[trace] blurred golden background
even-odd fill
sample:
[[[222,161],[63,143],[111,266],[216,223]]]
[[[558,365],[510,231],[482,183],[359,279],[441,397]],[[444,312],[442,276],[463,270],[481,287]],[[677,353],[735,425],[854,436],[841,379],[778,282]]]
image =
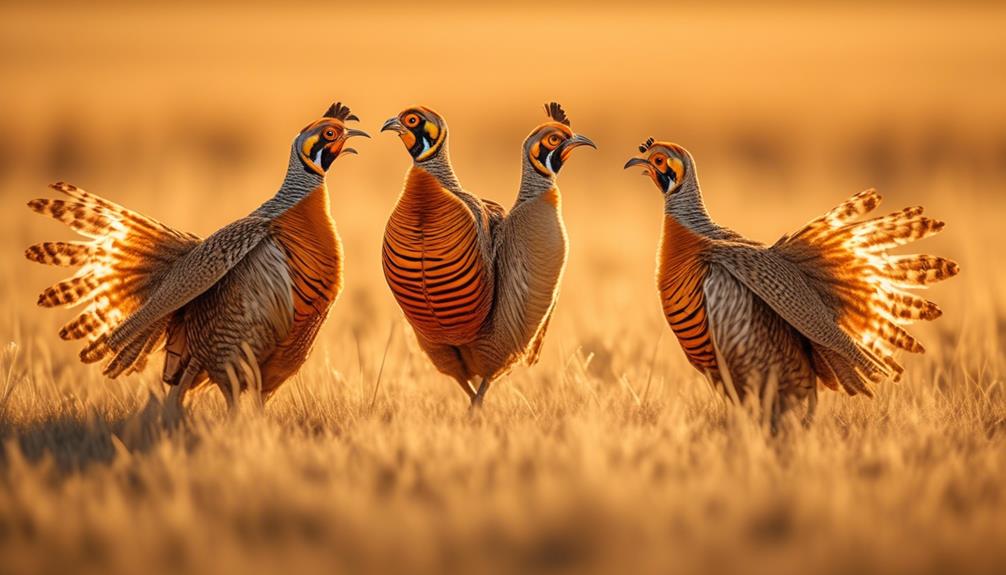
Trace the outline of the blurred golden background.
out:
[[[173,512],[172,536],[220,527],[203,515],[198,490],[255,489],[253,479],[284,467],[290,445],[326,441],[320,451],[288,456],[339,472],[323,449],[375,450],[375,468],[356,472],[336,498],[296,472],[266,482],[284,496],[257,493],[219,506],[235,513],[221,523],[246,544],[272,528],[244,537],[240,527],[296,507],[293,525],[331,525],[344,510],[353,520],[313,541],[370,541],[336,559],[304,552],[298,562],[270,557],[278,565],[480,571],[442,558],[502,533],[522,572],[552,565],[552,546],[539,564],[535,537],[556,537],[560,560],[585,550],[564,538],[606,538],[610,530],[585,527],[607,521],[628,549],[629,525],[658,541],[703,524],[710,531],[664,552],[729,567],[715,538],[725,521],[766,569],[793,567],[794,533],[808,517],[823,517],[813,558],[841,557],[836,569],[856,564],[848,549],[871,548],[858,567],[920,566],[884,555],[924,532],[932,536],[931,552],[953,563],[974,546],[1002,539],[1004,418],[1001,382],[1006,309],[1002,222],[1006,212],[1006,7],[999,2],[641,3],[595,6],[569,2],[519,2],[505,5],[248,1],[225,3],[36,2],[0,4],[0,337],[21,351],[6,355],[7,387],[0,389],[1,484],[58,477],[51,490],[0,497],[0,548],[15,567],[58,567],[69,557],[95,569],[149,567],[142,552],[160,548],[157,525]],[[269,407],[269,433],[239,435],[277,459],[262,469],[213,431],[192,432],[208,449],[199,456],[181,447],[162,457],[165,469],[214,461],[223,469],[163,480],[192,497],[182,508],[134,500],[129,472],[152,445],[187,445],[191,437],[131,440],[121,430],[158,384],[155,371],[110,383],[76,361],[77,346],[59,341],[55,333],[70,313],[35,309],[36,292],[63,276],[22,259],[23,248],[38,241],[70,238],[73,232],[28,212],[25,201],[50,193],[45,184],[62,179],[202,237],[251,211],[277,191],[294,135],[336,100],[348,104],[374,139],[353,142],[361,155],[338,159],[328,174],[334,215],[346,248],[346,286],[300,379],[281,390]],[[816,463],[796,471],[770,449],[746,452],[747,467],[732,469],[715,455],[731,445],[730,431],[703,406],[719,405],[688,366],[661,316],[653,276],[663,203],[653,185],[621,167],[647,136],[678,142],[694,154],[709,211],[720,223],[768,243],[863,188],[878,187],[889,211],[917,203],[948,223],[946,231],[917,248],[959,260],[963,274],[928,293],[946,312],[937,323],[913,328],[931,353],[909,359],[909,383],[882,389],[875,403],[827,395],[822,424],[801,441]],[[427,104],[448,119],[453,166],[466,189],[509,207],[516,196],[522,138],[544,118],[542,103],[561,101],[575,128],[599,145],[574,154],[559,177],[571,246],[569,264],[540,367],[518,370],[489,397],[490,423],[470,430],[461,395],[418,354],[380,272],[380,238],[410,161],[397,138],[378,132],[383,121],[410,104]],[[273,564],[243,547],[170,540],[163,550],[188,568],[264,570]],[[945,483],[909,485],[881,470],[875,512],[850,519],[834,488],[850,497],[878,487],[857,465],[871,453],[885,470],[917,462]],[[589,454],[556,464],[548,489],[528,486],[520,470],[563,452],[568,439]],[[745,536],[768,508],[770,537],[777,507],[789,510],[778,555]],[[922,432],[862,437],[845,426],[889,419],[916,421]],[[645,437],[672,443],[659,483],[635,483],[650,457]],[[902,515],[911,526],[865,544],[856,531]],[[820,487],[795,495],[775,490],[772,477],[824,477]],[[450,463],[432,473],[444,482],[424,483],[399,468],[441,456]],[[117,516],[85,504],[111,473]],[[136,529],[136,557],[102,547],[130,534],[133,512],[150,522]],[[390,472],[395,502],[362,493],[356,480],[384,486]],[[927,450],[969,454],[945,471]],[[851,434],[863,442],[831,461],[828,449]],[[522,515],[529,490],[544,510],[540,524]],[[411,526],[434,551],[395,543]],[[525,431],[515,452],[493,442],[516,427]],[[639,416],[639,391],[653,382],[656,406]],[[351,507],[311,511],[311,493]],[[698,436],[711,440],[712,452],[697,456],[686,445]],[[661,565],[662,554],[631,554],[637,567]],[[100,466],[121,457],[120,444],[137,459],[106,472]],[[680,526],[656,523],[649,510],[682,517]],[[63,504],[86,520],[61,526]],[[927,502],[911,514],[903,489]],[[506,489],[488,497],[496,468]],[[576,485],[563,497],[545,496],[564,483]],[[946,520],[957,504],[967,508],[957,523]],[[963,441],[932,448],[931,441],[952,436]],[[611,503],[618,513],[598,511],[591,502]],[[455,445],[464,436],[488,451]],[[480,477],[458,489],[452,477]],[[731,496],[735,480],[751,497]],[[383,389],[373,389],[384,359]],[[623,434],[637,443],[611,443]]]
[[[124,2],[94,5],[44,2],[5,6],[1,25],[0,170],[7,223],[0,237],[10,251],[59,231],[20,208],[49,181],[66,180],[183,229],[204,235],[253,209],[279,186],[292,137],[336,99],[348,103],[375,139],[359,143],[360,157],[339,160],[330,175],[335,213],[349,253],[347,301],[366,288],[380,313],[394,310],[382,286],[378,250],[385,221],[409,161],[396,138],[377,132],[382,121],[411,103],[429,104],[448,118],[454,165],[467,189],[508,206],[516,195],[521,139],[543,118],[541,103],[555,98],[565,106],[576,128],[599,143],[600,151],[578,154],[560,178],[572,248],[567,287],[585,282],[588,306],[561,305],[555,322],[568,330],[582,312],[625,318],[620,307],[653,296],[651,276],[661,205],[654,189],[620,167],[647,136],[676,141],[694,152],[710,210],[723,223],[768,242],[860,189],[878,186],[891,208],[921,201],[951,224],[940,249],[966,234],[979,246],[996,243],[1006,169],[1006,45],[1001,40],[1006,13],[998,4],[828,4],[811,7],[780,2],[765,6],[643,3],[629,7],[584,8],[560,3],[473,7],[435,3],[415,11],[405,3],[354,7],[331,3],[166,4],[146,7]],[[973,259],[955,249],[967,272],[998,269],[1003,260]],[[6,281],[41,272],[14,257],[7,260]]]

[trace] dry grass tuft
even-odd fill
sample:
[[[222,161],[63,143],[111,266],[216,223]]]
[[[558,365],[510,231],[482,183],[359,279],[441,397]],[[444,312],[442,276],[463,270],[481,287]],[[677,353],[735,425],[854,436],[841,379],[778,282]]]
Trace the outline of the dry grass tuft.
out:
[[[7,7],[0,21],[0,51],[17,55],[0,65],[0,118],[0,343],[12,342],[0,356],[0,572],[168,573],[363,572],[787,572],[1000,571],[1006,562],[1006,308],[1002,219],[1006,178],[1002,9],[994,5],[933,6],[923,10],[837,5],[830,8],[661,6],[591,12],[543,4],[532,8],[429,11],[413,18],[325,3],[298,11],[249,2],[235,13],[194,4],[176,10],[62,5]],[[468,188],[508,205],[518,184],[517,150],[548,99],[561,101],[575,128],[600,144],[570,161],[561,178],[572,257],[540,365],[516,372],[489,393],[484,411],[472,417],[462,394],[423,358],[381,278],[379,241],[408,160],[395,139],[376,137],[332,170],[333,210],[347,250],[347,286],[304,369],[261,412],[249,406],[232,419],[215,391],[197,398],[190,418],[178,426],[160,421],[157,370],[113,383],[76,360],[76,348],[55,336],[69,312],[35,309],[35,295],[61,273],[22,260],[25,245],[72,234],[22,207],[60,178],[202,236],[265,201],[279,181],[292,135],[335,98],[348,103],[371,131],[414,98],[437,108],[451,121],[452,155]],[[710,210],[719,221],[759,240],[772,241],[864,187],[878,186],[889,210],[922,203],[948,230],[916,248],[959,260],[963,274],[927,292],[946,312],[937,322],[913,328],[929,352],[907,359],[903,382],[879,387],[874,401],[824,392],[815,426],[773,439],[723,403],[688,365],[661,317],[653,279],[661,202],[649,183],[620,170],[639,142],[650,135],[683,143],[696,155]],[[467,49],[417,63],[406,56],[438,30]],[[542,60],[555,23],[583,43]],[[674,27],[673,42],[649,41],[657,21]],[[544,61],[550,74],[528,72],[529,63]]]

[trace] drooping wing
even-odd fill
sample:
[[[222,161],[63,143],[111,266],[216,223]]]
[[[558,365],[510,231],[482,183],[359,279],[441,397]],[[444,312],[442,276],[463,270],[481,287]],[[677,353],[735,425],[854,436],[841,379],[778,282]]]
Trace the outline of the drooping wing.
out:
[[[815,385],[815,375],[801,336],[741,282],[720,265],[710,263],[703,287],[708,313],[709,328],[716,353],[718,374],[726,393],[742,401],[749,392],[762,396],[766,386],[774,386],[777,393],[786,394]]]
[[[822,301],[821,297],[809,284],[802,271],[794,264],[768,248],[733,242],[713,242],[708,253],[710,261],[720,265],[761,299],[788,323],[814,343],[850,362],[852,366],[871,381],[879,381],[890,375],[890,368],[879,358],[842,329],[834,312]]]
[[[504,207],[498,203],[491,200],[482,199],[483,206],[488,219],[488,226],[490,238],[495,238],[500,223],[502,223],[506,216],[506,211]]]
[[[496,228],[494,259],[496,295],[492,318],[491,355],[499,358],[505,368],[514,360],[523,357],[530,363],[537,361],[550,318],[557,299],[559,285],[565,266],[567,242],[562,220],[554,206],[545,202],[527,202],[515,207]]]
[[[268,233],[270,220],[257,217],[246,217],[227,226],[210,236],[179,259],[164,273],[145,304],[106,336],[96,340],[82,354],[82,359],[93,361],[106,355],[110,351],[117,351],[143,335],[170,313],[180,308],[211,287],[265,238]]]
[[[295,371],[306,354],[297,356],[292,366],[276,366],[278,348],[291,337],[303,337],[303,327],[309,328],[308,335],[313,336],[314,323],[309,320],[295,321],[294,279],[286,252],[273,235],[263,239],[209,289],[183,307],[186,346],[188,351],[215,383],[234,383],[240,388],[260,388],[267,394],[286,378],[291,370]],[[278,359],[287,364],[289,356]],[[179,359],[184,360],[184,351]]]
[[[545,337],[554,309],[554,305],[547,313],[536,333],[532,339],[525,359],[526,365],[531,366],[535,365],[539,360]]]

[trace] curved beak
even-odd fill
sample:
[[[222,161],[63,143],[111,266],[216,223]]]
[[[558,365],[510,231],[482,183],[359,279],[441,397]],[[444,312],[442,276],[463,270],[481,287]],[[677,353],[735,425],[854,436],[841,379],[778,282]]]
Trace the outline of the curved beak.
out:
[[[370,138],[370,135],[362,130],[347,128],[344,136],[343,141],[348,140],[349,138],[361,136],[363,137]],[[358,151],[351,147],[343,147],[339,155],[345,154],[349,154],[358,155]]]
[[[634,157],[629,160],[624,166],[623,169],[627,169],[634,166],[642,166],[649,171],[650,169],[650,165],[648,160],[644,158]]]
[[[574,135],[562,143],[558,151],[558,156],[563,162],[567,159],[574,148],[582,146],[588,146],[596,149],[596,146],[588,137],[577,134]]]
[[[383,125],[380,132],[389,131],[393,131],[399,134],[403,133],[407,130],[398,118],[399,117],[395,116],[387,120]]]
[[[570,149],[575,148],[581,146],[588,146],[596,150],[597,146],[590,139],[585,136],[578,134],[574,134],[573,137],[567,140],[565,148]]]

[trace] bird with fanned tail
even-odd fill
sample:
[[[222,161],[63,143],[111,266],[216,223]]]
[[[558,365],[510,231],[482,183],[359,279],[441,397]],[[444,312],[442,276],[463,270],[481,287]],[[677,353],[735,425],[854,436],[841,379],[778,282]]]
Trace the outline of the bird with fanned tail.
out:
[[[341,243],[330,212],[326,173],[337,157],[355,151],[345,145],[349,138],[368,135],[344,124],[357,119],[345,105],[333,104],[321,118],[305,127],[293,141],[286,176],[277,194],[250,214],[203,239],[177,230],[69,184],[59,183],[51,187],[67,197],[63,199],[35,199],[28,204],[33,211],[57,219],[91,240],[84,242],[45,242],[27,248],[26,258],[43,264],[80,267],[74,276],[43,291],[38,300],[40,307],[84,306],[83,311],[59,330],[60,338],[88,340],[79,357],[84,363],[104,362],[103,373],[110,378],[143,369],[151,353],[164,348],[163,382],[171,387],[169,404],[181,408],[185,393],[208,383],[216,384],[233,407],[239,391],[253,388],[266,399],[305,362],[318,330],[342,288],[343,257]]]
[[[523,359],[530,366],[537,361],[555,303],[567,256],[567,242],[556,178],[574,148],[594,145],[588,138],[574,133],[562,108],[555,102],[545,105],[548,119],[532,131],[523,143],[521,183],[515,203],[508,213],[499,205],[465,191],[456,177],[448,153],[446,120],[427,106],[410,107],[386,122],[382,129],[397,132],[412,159],[404,187],[387,224],[383,247],[383,265],[387,283],[416,334],[419,343],[438,370],[456,380],[474,406],[480,406],[490,385]]]
[[[957,264],[945,258],[927,255],[892,255],[887,250],[939,232],[945,224],[922,215],[923,207],[911,207],[883,216],[857,221],[880,204],[881,196],[872,189],[858,194],[768,247],[713,222],[704,205],[693,158],[683,147],[650,139],[638,148],[642,155],[629,159],[624,168],[641,167],[664,196],[663,232],[658,255],[658,288],[663,311],[689,362],[708,377],[712,385],[738,403],[756,399],[775,430],[783,413],[806,400],[808,423],[816,407],[818,382],[831,389],[872,396],[870,385],[890,378],[899,379],[903,369],[894,356],[895,349],[921,353],[924,347],[902,326],[916,320],[934,320],[942,314],[937,305],[908,291],[954,276],[960,271]]]

